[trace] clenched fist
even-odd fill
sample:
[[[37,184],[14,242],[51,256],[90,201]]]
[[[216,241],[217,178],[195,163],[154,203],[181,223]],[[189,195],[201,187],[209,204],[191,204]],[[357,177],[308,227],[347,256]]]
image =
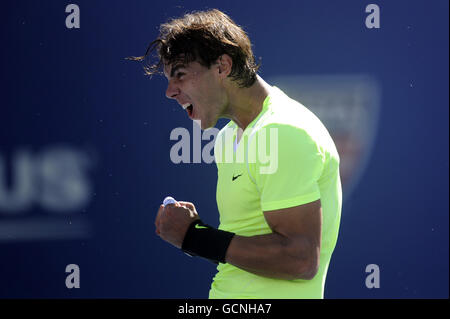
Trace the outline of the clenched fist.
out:
[[[199,219],[199,217],[194,205],[189,202],[178,201],[178,202],[166,206],[160,205],[155,222],[156,230],[156,234],[166,241],[178,248],[181,248],[185,235],[189,226],[194,220]]]

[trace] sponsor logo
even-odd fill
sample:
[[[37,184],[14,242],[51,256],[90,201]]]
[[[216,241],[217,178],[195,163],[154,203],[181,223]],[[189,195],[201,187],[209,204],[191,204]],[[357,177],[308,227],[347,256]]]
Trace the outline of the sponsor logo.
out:
[[[233,175],[232,180],[233,181],[237,179],[239,177],[243,175],[241,174],[240,174],[236,176]]]

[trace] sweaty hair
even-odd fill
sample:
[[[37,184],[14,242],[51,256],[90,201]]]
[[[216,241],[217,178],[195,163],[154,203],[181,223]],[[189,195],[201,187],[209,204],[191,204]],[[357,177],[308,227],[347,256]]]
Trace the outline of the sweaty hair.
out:
[[[143,61],[145,73],[150,76],[156,73],[160,73],[164,64],[172,65],[176,62],[187,64],[196,61],[209,69],[222,54],[228,54],[232,60],[232,69],[229,77],[238,83],[239,87],[250,87],[255,81],[259,65],[256,65],[249,38],[243,29],[239,26],[226,14],[216,9],[205,11],[199,11],[186,14],[180,18],[170,20],[160,26],[160,33],[156,40],[150,43],[144,56],[127,58],[132,60]],[[149,60],[149,56],[154,50],[157,54],[157,62],[152,64]]]

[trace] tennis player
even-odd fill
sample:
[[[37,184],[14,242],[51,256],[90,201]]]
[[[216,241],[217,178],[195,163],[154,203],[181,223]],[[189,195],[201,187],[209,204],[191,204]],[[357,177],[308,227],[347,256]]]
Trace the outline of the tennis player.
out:
[[[214,10],[190,13],[161,25],[159,37],[151,43],[145,55],[134,59],[148,62],[144,66],[149,76],[162,70],[168,80],[167,97],[176,100],[191,119],[200,121],[202,130],[215,126],[219,118],[231,119],[217,135],[214,150],[218,171],[217,200],[220,216],[220,225],[218,229],[202,222],[192,202],[179,202],[175,205],[160,206],[155,222],[157,235],[192,256],[200,256],[218,264],[218,271],[213,280],[209,294],[209,298],[323,298],[327,271],[337,239],[340,221],[342,192],[339,171],[339,157],[334,143],[327,130],[318,118],[303,105],[289,97],[280,89],[265,82],[257,73],[258,67],[255,63],[250,41],[245,32],[223,12]],[[261,152],[271,150],[271,164],[262,161]],[[149,56],[155,49],[159,58],[156,63],[150,63]]]

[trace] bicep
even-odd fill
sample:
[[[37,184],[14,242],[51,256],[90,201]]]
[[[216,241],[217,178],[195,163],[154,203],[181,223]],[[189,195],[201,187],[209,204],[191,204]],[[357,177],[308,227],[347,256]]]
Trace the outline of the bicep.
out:
[[[314,246],[320,248],[322,221],[322,211],[320,199],[315,201],[305,204],[288,208],[274,210],[268,211],[264,211],[264,216],[268,224],[272,231],[290,239],[301,238],[309,241]]]

